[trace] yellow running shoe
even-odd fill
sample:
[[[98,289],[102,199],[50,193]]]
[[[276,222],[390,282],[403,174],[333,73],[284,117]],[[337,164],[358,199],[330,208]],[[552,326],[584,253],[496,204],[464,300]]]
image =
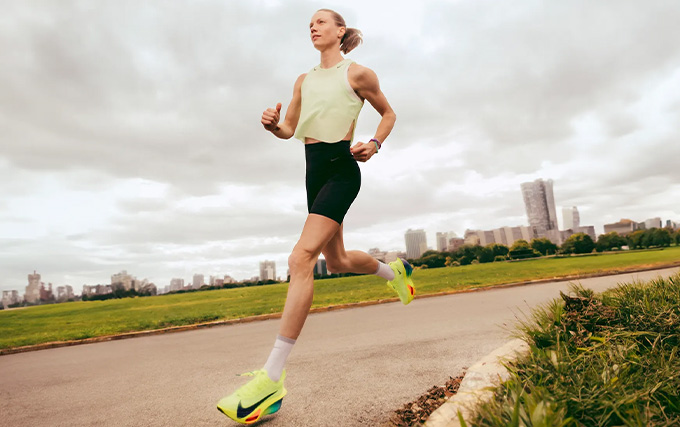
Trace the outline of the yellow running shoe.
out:
[[[412,266],[404,259],[399,258],[396,260],[388,264],[394,272],[395,276],[393,280],[387,282],[388,287],[396,291],[402,303],[405,305],[409,304],[414,298],[415,293],[415,289],[411,278],[413,270]]]
[[[267,372],[264,368],[259,370],[242,374],[240,376],[254,376],[254,378],[230,395],[222,399],[218,402],[217,407],[220,411],[235,421],[244,424],[251,424],[259,420],[262,416],[274,413],[280,409],[283,397],[287,394],[287,390],[284,388],[283,383],[287,372],[284,370],[278,382],[272,381],[269,377]]]

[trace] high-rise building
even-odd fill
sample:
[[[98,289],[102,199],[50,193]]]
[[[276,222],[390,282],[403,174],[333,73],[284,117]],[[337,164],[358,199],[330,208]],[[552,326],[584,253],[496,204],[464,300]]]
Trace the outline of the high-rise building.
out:
[[[548,236],[547,230],[558,230],[555,204],[553,192],[553,180],[542,181],[542,179],[538,179],[533,182],[522,183],[521,188],[525,204],[525,206],[530,226],[535,227],[540,237]]]
[[[450,252],[456,251],[458,249],[462,246],[464,245],[465,241],[463,238],[454,237],[449,239],[447,247],[447,251]]]
[[[326,262],[326,260],[322,258],[318,258],[316,265],[315,263],[313,274],[315,275],[322,276],[327,276],[328,274]]]
[[[276,280],[276,272],[275,261],[270,261],[266,260],[260,263],[260,274],[259,279],[262,281],[272,280]]]
[[[405,235],[406,250],[407,258],[412,259],[420,258],[421,256],[427,249],[426,233],[423,229],[419,229],[415,230],[408,229]]]
[[[645,227],[647,229],[658,228],[662,228],[662,222],[661,218],[657,217],[655,218],[648,219],[644,221]]]
[[[522,239],[528,242],[535,238],[539,237],[536,228],[531,226],[519,226],[515,227],[503,227],[492,230],[466,230],[465,237],[465,243],[468,244],[485,246],[494,243],[508,246],[512,246],[515,241]]]
[[[194,274],[193,277],[192,284],[192,288],[195,289],[200,289],[204,284],[204,275],[202,274]]]
[[[448,233],[444,232],[437,232],[436,235],[437,251],[446,251],[448,244],[447,239],[448,241]]]
[[[169,291],[178,291],[183,289],[184,287],[184,279],[180,278],[175,278],[171,279],[170,284]]]
[[[624,236],[631,233],[637,229],[637,223],[629,219],[621,219],[618,223],[604,224],[604,232],[607,233],[612,232],[616,232],[620,235]]]
[[[436,232],[437,251],[443,252],[448,250],[449,240],[456,237],[456,233],[452,232]]]
[[[41,275],[36,273],[34,270],[34,273],[28,275],[28,280],[29,284],[26,287],[26,291],[24,297],[25,301],[30,304],[37,304],[40,300],[40,295]]]
[[[127,291],[133,289],[135,285],[135,279],[132,275],[128,274],[126,270],[124,270],[119,273],[115,274],[111,276],[111,285],[113,289],[123,289]]]
[[[570,208],[562,208],[563,218],[563,229],[568,230],[570,229],[576,231],[580,226],[580,216],[578,210],[576,206]]]
[[[74,298],[73,288],[69,285],[64,285],[66,286],[58,286],[57,289],[57,301],[62,302]]]
[[[11,305],[21,303],[21,298],[20,300],[19,292],[15,290],[12,290],[8,291],[3,291],[2,298],[2,302],[4,309],[6,309]]]

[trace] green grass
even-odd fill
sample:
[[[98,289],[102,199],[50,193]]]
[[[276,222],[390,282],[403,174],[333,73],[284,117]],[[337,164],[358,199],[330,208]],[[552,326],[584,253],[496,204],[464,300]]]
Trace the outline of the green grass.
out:
[[[493,401],[480,406],[469,424],[476,426],[676,426],[680,425],[680,273],[665,279],[659,279],[646,283],[632,283],[619,286],[597,296],[593,291],[574,286],[571,293],[533,312],[533,318],[522,325],[520,334],[530,347],[530,354],[508,365],[512,377],[496,389]]]
[[[116,300],[78,302],[37,306],[21,309],[0,311],[0,349],[49,342],[88,338],[125,332],[147,330],[218,320],[281,312],[284,304],[287,287],[286,283],[257,287],[228,289],[140,298],[131,298]],[[517,262],[505,262],[415,271],[416,292],[421,295],[447,291],[484,287],[526,280],[608,271],[637,266],[663,265],[680,260],[680,246],[662,250],[644,251],[569,258],[548,258]],[[377,300],[394,297],[381,278],[369,275],[315,281],[314,308],[348,303]]]

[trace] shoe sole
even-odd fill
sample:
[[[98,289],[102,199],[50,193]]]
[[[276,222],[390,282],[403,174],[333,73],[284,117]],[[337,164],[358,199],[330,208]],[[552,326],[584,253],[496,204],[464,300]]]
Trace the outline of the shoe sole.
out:
[[[271,404],[264,408],[263,411],[260,406],[247,417],[239,419],[233,417],[228,414],[217,405],[217,409],[222,413],[231,419],[239,423],[244,424],[252,424],[258,421],[264,416],[272,414],[276,412],[281,408],[283,397],[275,401]]]

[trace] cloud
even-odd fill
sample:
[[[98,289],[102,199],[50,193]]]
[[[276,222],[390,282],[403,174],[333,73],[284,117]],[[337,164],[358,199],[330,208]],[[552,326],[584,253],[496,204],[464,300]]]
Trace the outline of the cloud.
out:
[[[158,282],[199,271],[229,273],[241,278],[257,274],[257,263],[266,257],[277,260],[280,275],[305,219],[304,148],[298,140],[280,141],[260,128],[261,111],[281,101],[286,109],[295,79],[320,61],[308,38],[308,20],[315,10],[326,5],[343,13],[349,25],[363,30],[366,41],[348,57],[377,71],[383,91],[397,114],[397,124],[380,153],[362,167],[362,190],[346,219],[345,238],[348,248],[404,249],[403,232],[408,228],[425,228],[433,240],[434,232],[526,224],[519,183],[539,178],[554,179],[557,206],[579,206],[583,223],[598,226],[625,216],[639,221],[656,216],[680,221],[680,211],[669,202],[680,198],[680,173],[677,168],[680,109],[680,52],[673,43],[680,38],[680,7],[673,1],[598,3],[579,1],[566,3],[432,0],[420,3],[394,2],[391,6],[354,0],[325,4],[309,1],[104,2],[93,5],[81,2],[15,2],[4,4],[0,27],[0,237],[3,259],[0,288],[25,287],[25,275],[37,268],[48,282],[99,283],[123,268]],[[357,140],[371,139],[381,117],[367,105],[357,123]]]

